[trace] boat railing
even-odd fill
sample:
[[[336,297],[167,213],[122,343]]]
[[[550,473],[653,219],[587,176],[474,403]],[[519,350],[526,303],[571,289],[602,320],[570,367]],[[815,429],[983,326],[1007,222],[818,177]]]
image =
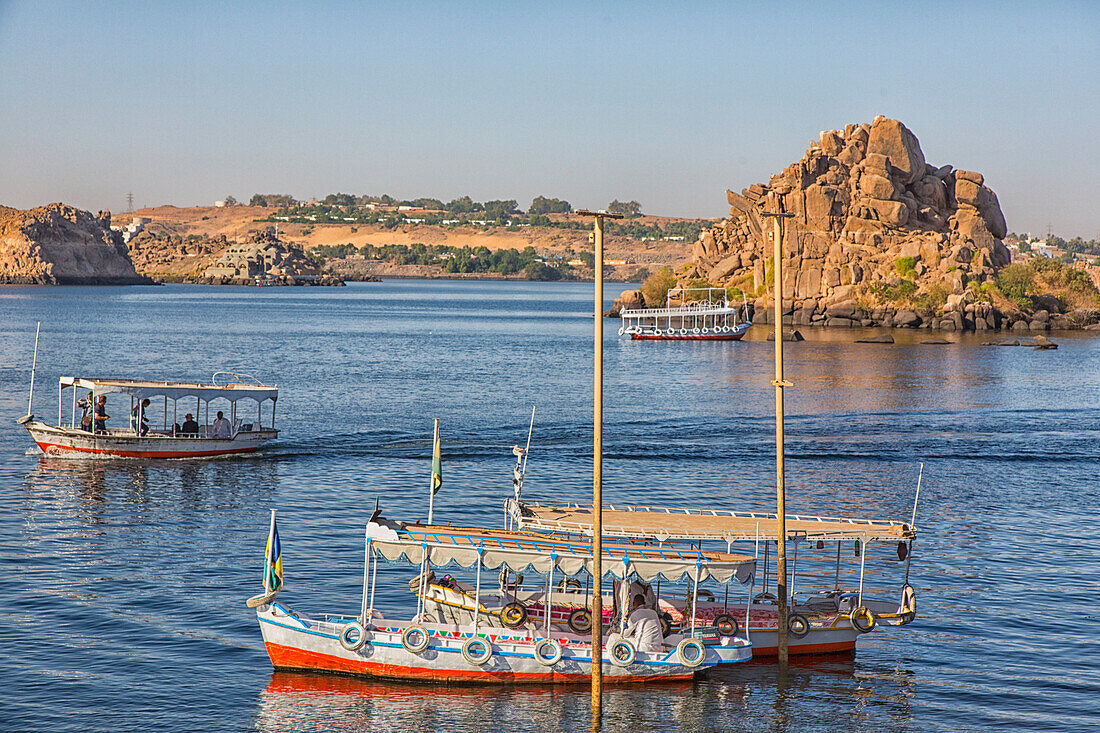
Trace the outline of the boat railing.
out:
[[[670,316],[733,313],[737,313],[738,307],[726,302],[701,302],[684,305],[661,308],[632,309],[620,311],[623,318],[638,317]]]
[[[235,384],[255,386],[266,386],[262,381],[249,374],[231,371],[218,371],[213,374],[211,381],[212,384],[220,386],[231,384]],[[220,376],[225,380],[224,384],[218,381]],[[225,379],[226,377],[232,377],[233,379]]]

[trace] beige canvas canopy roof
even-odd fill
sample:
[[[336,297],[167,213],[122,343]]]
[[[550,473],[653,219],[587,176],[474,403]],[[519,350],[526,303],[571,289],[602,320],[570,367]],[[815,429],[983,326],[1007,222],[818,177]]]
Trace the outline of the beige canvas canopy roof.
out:
[[[101,378],[60,377],[59,382],[60,388],[72,387],[87,389],[97,395],[117,393],[127,394],[137,399],[143,399],[147,397],[167,397],[171,399],[192,398],[200,398],[205,401],[224,399],[233,402],[244,399],[249,399],[261,402],[268,400],[277,400],[278,392],[277,387],[267,385],[232,383],[222,385],[210,384]]]
[[[383,520],[370,522],[367,527],[367,537],[373,550],[392,563],[403,558],[414,565],[423,562],[426,553],[429,564],[443,566],[453,563],[465,568],[474,567],[480,558],[483,566],[490,569],[506,567],[514,572],[532,571],[548,574],[552,569],[565,575],[575,575],[583,571],[592,572],[592,545],[588,539],[570,539],[525,532],[512,532],[487,529],[414,524]],[[755,571],[755,559],[751,556],[721,552],[702,551],[691,547],[665,547],[620,542],[603,544],[603,572],[620,578],[637,576],[646,581],[690,578],[699,581],[711,579],[724,583],[735,577],[742,583],[748,582]]]
[[[773,540],[777,539],[776,514],[719,510],[621,505],[605,505],[602,514],[602,529],[605,536],[628,538],[692,541],[717,540],[728,542],[760,539]],[[808,516],[786,514],[787,538],[811,540],[907,541],[915,537],[915,530],[903,522]],[[531,531],[592,535],[592,506],[570,503],[553,505],[510,500],[506,503],[508,510],[520,528]]]

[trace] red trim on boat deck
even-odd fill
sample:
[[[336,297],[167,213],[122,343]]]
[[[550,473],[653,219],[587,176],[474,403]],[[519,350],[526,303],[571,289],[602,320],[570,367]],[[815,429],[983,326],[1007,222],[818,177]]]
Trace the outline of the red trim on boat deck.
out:
[[[172,458],[203,457],[244,453],[255,451],[259,449],[260,445],[242,447],[228,450],[208,451],[132,451],[113,449],[100,449],[69,446],[36,441],[41,450],[48,455],[55,455],[72,452],[122,457],[147,458]]]
[[[466,670],[448,670],[423,668],[345,659],[341,657],[265,642],[273,667],[282,670],[326,671],[385,678],[442,682],[552,683],[590,683],[591,676],[586,674],[566,674],[558,672],[516,674],[511,672],[493,672],[478,668]],[[607,675],[603,678],[605,684],[676,681],[692,680],[694,673],[681,675],[631,676],[620,677]]]
[[[850,641],[810,644],[789,644],[788,651],[790,655],[805,655],[827,653],[855,651],[856,643],[854,639]],[[778,652],[778,646],[762,647],[753,643],[752,650],[754,658],[777,656]]]

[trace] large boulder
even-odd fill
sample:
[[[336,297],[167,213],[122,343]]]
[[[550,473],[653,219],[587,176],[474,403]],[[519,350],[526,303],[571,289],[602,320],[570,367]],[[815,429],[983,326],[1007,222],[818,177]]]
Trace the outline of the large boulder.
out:
[[[719,282],[727,278],[742,266],[742,259],[740,254],[733,254],[722,260],[708,272],[707,279],[712,282]]]
[[[911,184],[924,176],[926,163],[916,136],[900,121],[879,116],[872,123],[868,145],[868,152],[881,154],[888,158],[892,166],[901,173],[905,182]]]

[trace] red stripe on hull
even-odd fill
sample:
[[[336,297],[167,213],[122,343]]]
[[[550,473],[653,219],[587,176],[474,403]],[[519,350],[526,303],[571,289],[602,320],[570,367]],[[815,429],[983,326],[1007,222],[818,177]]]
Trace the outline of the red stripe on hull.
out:
[[[712,341],[738,341],[742,339],[745,334],[727,334],[700,336],[691,335],[679,336],[659,336],[632,334],[632,339],[637,340],[689,340]]]
[[[214,451],[132,451],[109,449],[84,448],[73,446],[67,446],[35,441],[41,450],[48,455],[54,456],[65,453],[85,453],[118,457],[141,458],[177,458],[206,457],[246,453],[258,450],[260,446],[252,446],[226,450]]]
[[[336,656],[265,642],[273,667],[279,670],[321,671],[370,677],[435,682],[536,683],[590,683],[591,677],[585,674],[567,674],[551,672],[535,674],[496,673],[478,668],[467,670],[442,670],[351,660]],[[647,682],[684,681],[692,679],[694,674],[660,676],[604,676],[604,684]]]
[[[856,647],[856,641],[847,641],[824,643],[788,645],[788,655],[810,655],[827,653],[848,652],[854,651]],[[753,658],[766,657],[776,657],[778,653],[778,647],[760,647],[754,643],[752,647]]]

